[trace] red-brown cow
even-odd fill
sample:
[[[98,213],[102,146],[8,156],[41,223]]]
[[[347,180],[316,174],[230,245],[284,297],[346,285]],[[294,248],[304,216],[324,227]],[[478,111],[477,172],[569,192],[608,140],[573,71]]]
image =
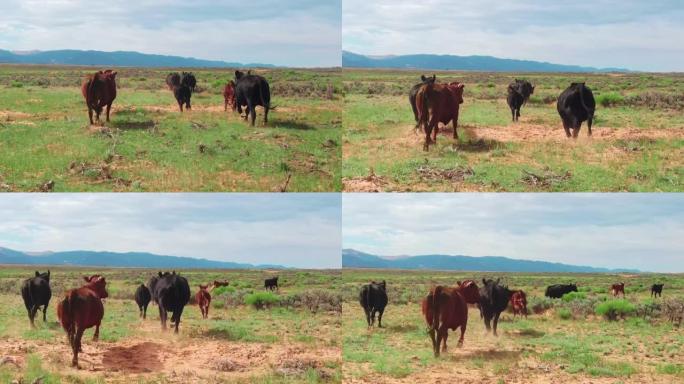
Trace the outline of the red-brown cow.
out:
[[[64,298],[58,303],[57,310],[57,315],[62,326],[67,333],[67,337],[73,353],[72,366],[78,367],[78,353],[82,351],[81,344],[82,337],[85,330],[94,326],[96,327],[93,340],[97,341],[99,337],[99,329],[104,313],[104,307],[101,300],[108,297],[105,278],[99,275],[94,275],[90,277],[84,277],[86,284],[80,288],[67,291]]]
[[[208,285],[199,285],[200,290],[196,294],[196,300],[202,314],[202,318],[208,318],[209,307],[211,302],[211,296],[208,290]]]
[[[625,296],[625,293],[624,288],[625,284],[623,281],[622,283],[618,283],[612,284],[611,289],[613,296],[618,296],[621,292],[624,299]]]
[[[224,100],[224,111],[227,111],[229,105],[234,112],[237,108],[235,94],[235,82],[231,80],[226,85],[223,92]]]
[[[110,112],[111,106],[116,97],[116,71],[108,70],[103,71],[99,71],[92,75],[88,75],[82,84],[81,90],[87,105],[90,123],[93,124],[93,117],[92,119],[93,109],[96,113],[96,117],[99,122],[102,108],[106,106],[106,121],[110,122]]]
[[[458,343],[458,347],[462,346],[466,329],[468,316],[468,307],[465,299],[460,287],[451,287],[437,286],[432,288],[427,296],[422,303],[422,312],[429,327],[429,332],[433,347],[435,357],[438,357],[440,353],[440,344],[442,344],[442,352],[446,352],[447,346],[448,330],[451,329],[454,331],[460,327],[461,333]]]
[[[439,122],[446,126],[449,122],[453,122],[453,138],[458,139],[457,130],[458,120],[460,104],[463,104],[463,94],[464,84],[456,82],[452,82],[448,84],[436,83],[427,83],[420,88],[416,96],[416,103],[419,114],[419,124],[423,126],[424,131],[426,135],[426,140],[424,144],[424,150],[428,151],[430,143],[436,143]],[[430,136],[432,132],[432,139]]]
[[[522,318],[523,314],[527,319],[527,305],[526,294],[521,290],[517,290],[519,291],[514,291],[511,297],[510,302],[512,306],[514,317],[519,314]]]
[[[480,299],[479,290],[478,286],[474,280],[466,280],[462,282],[457,280],[457,284],[460,288],[460,292],[464,299],[467,304],[479,304]]]

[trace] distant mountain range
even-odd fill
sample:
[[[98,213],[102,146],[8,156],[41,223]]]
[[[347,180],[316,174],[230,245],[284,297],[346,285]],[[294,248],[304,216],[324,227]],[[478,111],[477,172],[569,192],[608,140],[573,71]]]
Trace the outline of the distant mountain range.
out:
[[[212,67],[216,68],[265,67],[276,67],[270,64],[254,63],[243,64],[241,63],[207,60],[185,57],[148,54],[136,52],[122,51],[109,52],[88,50],[65,50],[43,51],[16,51],[0,50],[0,63],[33,64],[73,65],[84,66],[105,66],[128,67],[190,67],[197,68]]]
[[[285,267],[278,265],[256,265],[241,263],[218,261],[186,257],[170,256],[141,252],[129,252],[125,253],[109,252],[85,251],[81,250],[60,252],[45,252],[35,253],[23,252],[0,247],[0,264],[45,265],[97,266],[108,267],[135,268],[194,269],[284,269]]]
[[[508,72],[626,72],[629,70],[618,68],[597,68],[557,64],[526,60],[505,59],[488,56],[464,56],[427,54],[376,56],[367,56],[343,50],[342,59],[342,67],[355,68],[387,68],[410,69],[453,70]]]
[[[418,270],[422,269],[472,271],[508,272],[534,272],[595,273],[620,272],[637,273],[641,271],[628,269],[613,269],[578,266],[540,261],[522,260],[496,256],[487,256],[477,257],[457,255],[428,255],[393,257],[383,257],[362,252],[352,249],[342,249],[342,268],[398,269]]]

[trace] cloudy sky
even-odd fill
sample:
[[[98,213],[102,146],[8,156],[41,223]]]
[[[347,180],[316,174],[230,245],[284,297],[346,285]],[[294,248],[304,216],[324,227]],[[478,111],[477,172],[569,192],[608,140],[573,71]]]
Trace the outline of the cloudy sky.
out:
[[[0,49],[18,50],[88,49],[109,51],[122,50],[248,63],[266,63],[279,65],[308,67],[341,65],[341,0],[252,0],[248,1],[228,0],[113,0],[102,2],[94,2],[83,0],[3,0],[0,4]]]
[[[641,0],[586,0],[564,1],[532,0],[425,0],[421,1],[407,0],[343,0],[343,49],[358,53],[374,55],[423,53],[469,55],[488,55],[506,58],[525,59],[597,67],[616,67],[648,71],[684,71],[684,2],[680,0],[645,1]]]
[[[41,251],[92,250],[126,252],[131,251],[144,251],[160,254],[259,264],[266,263],[305,268],[339,268],[341,264],[340,255],[341,234],[340,223],[340,194],[237,194],[81,194],[3,194],[0,198],[0,246],[22,251]]]
[[[684,238],[684,196],[680,194],[518,194],[497,193],[493,194],[343,194],[343,246],[379,255],[391,256],[429,254],[443,254],[477,256],[505,256],[513,258],[612,268],[634,268],[646,271],[684,272],[684,250],[681,243]]]

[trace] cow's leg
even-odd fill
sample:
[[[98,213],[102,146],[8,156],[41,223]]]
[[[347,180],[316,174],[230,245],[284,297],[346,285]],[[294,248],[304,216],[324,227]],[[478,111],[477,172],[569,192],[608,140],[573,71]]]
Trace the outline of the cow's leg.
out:
[[[255,105],[248,103],[248,110],[250,115],[251,125],[251,126],[255,126],[256,112]]]
[[[177,104],[178,102],[180,112],[183,112],[183,102],[181,101],[177,101]]]
[[[434,356],[437,357],[439,356],[439,350],[438,345],[436,340],[435,329],[431,327],[429,331],[429,335],[431,339],[433,346],[433,348]]]
[[[188,110],[192,110],[191,104],[191,100],[189,98],[186,103],[186,109]]]
[[[587,121],[588,132],[588,136],[592,137],[592,129],[593,117],[589,117],[589,119]]]
[[[264,108],[264,125],[267,125],[268,121],[268,116],[269,108],[270,107],[266,106]]]
[[[453,138],[454,140],[458,140],[457,127],[458,129],[458,113],[457,111],[453,120]]]
[[[370,314],[370,310],[366,307],[364,305],[364,311],[366,316],[367,324],[368,327],[371,327]]]
[[[570,128],[571,124],[569,120],[564,117],[562,119],[563,125],[566,135],[567,139],[571,137]]]
[[[372,308],[371,311],[371,326],[374,326],[375,322],[375,319],[377,310],[374,308]]]
[[[224,112],[227,112],[228,101],[226,99],[224,102]]]
[[[577,139],[581,126],[582,122],[581,121],[576,119],[574,122],[573,126],[573,130],[572,135],[573,139]]]
[[[464,340],[464,335],[466,331],[467,324],[465,323],[461,325],[461,334],[458,342],[458,346],[459,348],[463,346]]]
[[[81,346],[81,342],[83,334],[85,329],[83,328],[77,327],[77,329],[74,335],[74,337],[72,349],[73,353],[72,366],[79,368],[78,363],[78,354],[81,350],[82,352]]]
[[[181,316],[183,311],[183,307],[181,307],[175,312],[174,313],[174,317],[176,320],[175,324],[175,328],[174,333],[177,334],[179,333],[179,327]]]
[[[441,326],[437,331],[437,337],[436,342],[434,346],[435,350],[435,356],[438,357],[440,353],[440,346],[444,337],[443,330]]]
[[[36,307],[37,306],[33,305],[31,307],[27,309],[28,315],[30,322],[32,328],[35,328],[34,319],[35,319]]]
[[[490,325],[491,319],[491,315],[487,314],[484,315],[484,319],[486,330],[486,331],[488,334],[491,330],[491,323]]]
[[[91,125],[93,125],[94,124],[93,119],[93,112],[92,108],[89,107],[88,110],[89,120]]]
[[[162,330],[166,330],[166,325],[167,315],[166,311],[163,307],[163,306],[160,301],[159,307],[160,317]]]
[[[516,116],[515,109],[514,107],[511,107],[512,121],[513,122],[517,121],[516,120]]]
[[[107,103],[106,112],[106,121],[109,122],[110,120],[110,113],[111,105],[112,105],[110,102],[108,105]]]
[[[519,105],[516,109],[516,121],[519,121],[521,107]]]
[[[99,341],[99,333],[100,323],[99,323],[94,326],[96,327],[95,332],[93,337],[93,341]]]
[[[424,151],[429,151],[429,145],[431,141],[430,137],[431,133],[431,129],[429,123],[425,128],[425,134],[426,136],[424,144]]]
[[[500,315],[500,312],[498,312],[494,314],[493,325],[493,332],[494,336],[498,336],[497,333],[497,328]]]
[[[46,313],[48,305],[49,304],[45,304],[43,308],[43,321],[46,322]]]
[[[384,312],[384,308],[383,308],[378,311],[378,327],[381,328],[382,328],[382,316]]]
[[[443,329],[442,346],[441,352],[446,354],[447,350],[447,346],[448,332],[448,328]]]

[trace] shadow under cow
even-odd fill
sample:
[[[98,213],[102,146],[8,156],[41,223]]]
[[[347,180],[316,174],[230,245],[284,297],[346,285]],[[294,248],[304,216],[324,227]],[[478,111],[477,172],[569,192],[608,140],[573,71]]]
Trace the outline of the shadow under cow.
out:
[[[115,371],[122,371],[130,373],[142,373],[159,371],[163,369],[163,364],[160,359],[160,352],[165,347],[160,344],[149,342],[145,342],[127,347],[119,346],[114,346],[105,351],[103,355],[103,365],[106,370]]]

